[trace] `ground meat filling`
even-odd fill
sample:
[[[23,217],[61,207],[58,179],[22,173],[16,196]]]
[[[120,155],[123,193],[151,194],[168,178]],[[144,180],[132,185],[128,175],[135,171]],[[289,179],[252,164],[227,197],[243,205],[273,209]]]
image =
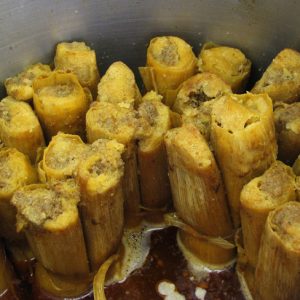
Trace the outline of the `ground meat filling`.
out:
[[[292,178],[291,174],[281,165],[277,165],[272,167],[268,170],[266,172],[262,179],[259,183],[258,186],[261,191],[265,193],[270,195],[272,199],[273,198],[281,197],[286,190],[290,187]]]
[[[66,97],[70,95],[74,92],[75,88],[75,85],[71,83],[67,84],[60,84],[43,87],[37,90],[37,94],[40,96],[57,97]]]
[[[24,191],[17,191],[14,196],[14,204],[22,216],[33,224],[38,226],[43,225],[45,221],[50,220],[56,219],[59,215],[63,213],[62,203],[56,192],[47,188],[36,188],[36,189]]]
[[[159,61],[159,62],[168,66],[175,66],[178,62],[180,59],[179,53],[178,52],[178,48],[175,42],[168,38],[166,38],[165,42],[164,40],[164,45],[159,53],[152,53],[155,59]]]
[[[119,163],[118,161],[113,159],[113,158],[109,156],[107,157],[102,157],[96,160],[88,170],[91,176],[93,177],[97,177],[101,175],[102,174],[111,174],[116,172],[121,168],[122,164],[121,159]]]
[[[278,117],[275,117],[276,129],[279,131],[286,129],[286,125],[290,122],[291,122],[297,119],[300,119],[300,103],[295,103],[286,107],[279,111]]]
[[[290,202],[281,209],[278,210],[273,216],[271,223],[272,230],[277,233],[281,240],[284,240],[286,246],[287,244],[291,247],[296,251],[300,251],[300,205],[296,202]]]
[[[159,115],[156,107],[153,103],[149,102],[143,102],[140,106],[138,112],[140,117],[144,118],[150,125],[150,126],[154,126],[156,124],[156,120],[158,116]]]

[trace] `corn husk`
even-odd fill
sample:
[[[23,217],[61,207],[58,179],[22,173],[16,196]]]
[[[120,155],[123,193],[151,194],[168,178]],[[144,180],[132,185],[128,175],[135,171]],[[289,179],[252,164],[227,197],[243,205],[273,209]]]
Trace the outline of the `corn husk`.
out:
[[[30,162],[27,156],[17,150],[13,148],[4,148],[0,150],[0,166],[1,164],[0,173],[0,236],[8,240],[22,239],[24,237],[16,232],[16,212],[15,208],[11,205],[10,201],[15,191],[25,185],[37,182],[37,175],[36,171]]]
[[[119,106],[120,105],[102,101],[97,101],[89,108],[86,118],[86,123],[87,139],[90,144],[99,138],[114,139],[125,146],[125,150],[123,154],[123,159],[125,163],[124,176],[124,194],[126,211],[130,214],[135,214],[139,212],[140,198],[139,184],[137,170],[136,146],[135,139],[137,128],[137,121],[135,112],[133,110]]]
[[[13,77],[7,78],[4,83],[6,90],[7,94],[15,99],[19,101],[28,101],[32,100],[33,96],[33,91],[32,84],[35,79],[41,78],[45,78],[51,74],[51,70],[50,66],[44,64],[38,63],[28,67],[22,72]]]
[[[91,287],[92,277],[91,275],[84,276],[66,276],[54,273],[50,271],[45,268],[38,262],[35,267],[34,281],[35,287],[35,293],[45,293],[45,292],[53,297],[65,298],[71,298],[73,299],[78,297],[83,296],[88,293]]]
[[[161,96],[152,91],[146,94],[143,98],[138,111],[139,115],[149,124],[151,133],[147,136],[139,141],[138,150],[138,155],[140,182],[142,201],[142,205],[148,208],[160,208],[165,207],[171,198],[171,194],[168,176],[168,166],[165,146],[164,143],[164,135],[171,127],[171,119],[169,107],[161,103]]]
[[[232,226],[227,205],[221,176],[213,156],[204,138],[194,126],[185,126],[168,131],[165,140],[169,165],[169,174],[174,205],[176,212],[181,219],[190,226],[203,235],[214,237],[226,237],[232,235]],[[210,264],[218,264],[227,262],[233,258],[234,254],[233,249],[226,249],[208,241],[196,238],[189,233],[185,232],[181,232],[180,237],[185,246],[197,255],[199,259]]]
[[[262,300],[280,300],[284,299],[295,300],[299,299],[300,291],[299,280],[300,282],[300,252],[299,248],[300,240],[300,203],[292,201],[284,204],[280,206],[270,213],[266,222],[259,252],[257,267],[255,274],[256,292],[255,299]]]
[[[147,61],[145,67],[140,67],[139,70],[145,86],[148,91],[153,90],[161,94],[164,98],[168,98],[168,104],[171,108],[175,99],[177,93],[177,89],[182,82],[196,73],[196,68],[197,60],[190,45],[180,38],[172,36],[162,36],[160,37],[156,37],[151,40],[147,52]]]
[[[33,97],[34,107],[48,140],[49,140],[60,131],[65,133],[76,134],[85,139],[85,116],[88,109],[90,100],[83,88],[81,86],[76,76],[70,73],[64,73],[56,71],[52,73],[49,77],[35,80],[33,84],[34,93]]]
[[[300,103],[295,103],[289,104],[285,103],[281,103],[276,105],[274,113],[274,118],[277,138],[278,146],[278,155],[279,159],[290,164],[293,163],[300,153]]]
[[[226,95],[217,100],[213,106],[212,113],[211,138],[214,151],[223,176],[228,197],[232,217],[236,228],[240,226],[240,193],[244,185],[254,178],[261,175],[275,160],[277,153],[277,149],[273,119],[272,102],[270,98],[266,95],[255,95],[250,93],[241,95]]]
[[[87,88],[92,91],[92,94],[96,96],[97,92],[97,85],[100,79],[99,71],[98,70],[95,51],[90,48],[83,42],[73,42],[69,43],[63,42],[57,44],[56,49],[54,60],[55,70],[61,70],[65,72],[70,72],[76,75],[79,81],[82,86]]]
[[[56,182],[49,184],[35,184],[26,186],[18,190],[14,195],[11,201],[17,210],[17,226],[18,230],[24,230],[26,237],[37,260],[48,270],[54,273],[65,275],[84,275],[88,274],[89,270],[88,262],[83,233],[81,226],[77,205],[80,200],[78,188],[75,184],[74,180]]]
[[[29,157],[34,163],[36,158],[37,154],[39,148],[44,146],[45,143],[42,130],[39,122],[37,118],[29,104],[18,101],[9,96],[1,100],[0,105],[0,138],[5,145],[5,146],[15,148],[21,152],[29,156]]]
[[[97,270],[102,263],[111,255],[116,251],[122,237],[124,217],[123,204],[124,201],[122,187],[122,179],[124,172],[123,163],[121,159],[122,152],[124,151],[124,146],[118,143],[114,140],[103,140],[105,147],[97,153],[85,159],[79,164],[77,178],[80,188],[81,195],[80,210],[89,260],[92,270]]]
[[[135,80],[134,74],[129,67],[122,62],[118,61],[112,64],[108,69],[105,74],[101,79],[98,85],[98,93],[97,100],[102,102],[102,101],[120,105],[121,106],[127,108],[133,108],[137,106],[141,101],[141,95],[138,87]]]
[[[172,109],[177,112],[184,115],[193,115],[202,104],[213,99],[218,98],[226,94],[231,93],[231,89],[229,85],[224,82],[221,78],[214,74],[205,72],[205,73],[196,74],[183,82],[180,88],[175,101]]]
[[[199,55],[198,63],[199,71],[202,72],[209,72],[218,75],[225,82],[231,87],[232,91],[236,93],[244,91],[250,74],[251,68],[251,61],[245,56],[243,52],[236,48],[222,46],[215,44],[211,43],[207,43],[203,45],[203,46]]]
[[[278,206],[288,201],[296,201],[295,184],[295,176],[291,168],[279,161],[275,161],[265,172],[262,176],[255,178],[245,185],[241,192],[240,200],[241,202],[241,221],[244,240],[244,246],[247,257],[251,266],[255,268],[257,261],[261,237],[268,214]]]
[[[261,93],[266,93],[272,98],[273,102],[284,102],[289,103],[297,101],[300,99],[300,75],[299,71],[300,65],[300,53],[295,50],[287,48],[278,53],[266,70],[263,74],[260,80],[256,82],[255,86],[252,88],[251,92],[256,94]]]

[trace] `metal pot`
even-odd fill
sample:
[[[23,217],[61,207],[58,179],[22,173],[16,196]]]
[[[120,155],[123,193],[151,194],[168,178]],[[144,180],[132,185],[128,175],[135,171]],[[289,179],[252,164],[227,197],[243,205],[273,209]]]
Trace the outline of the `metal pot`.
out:
[[[240,47],[254,63],[254,75],[266,66],[277,52],[285,47],[300,48],[299,30],[300,26],[300,2],[296,0],[187,0],[89,0],[1,0],[0,5],[0,53],[1,61],[0,76],[1,80],[20,71],[25,66],[38,61],[51,62],[53,57],[54,47],[57,42],[65,40],[85,40],[97,51],[101,72],[112,62],[116,60],[122,60],[134,69],[145,62],[146,46],[150,38],[156,35],[170,34],[180,36],[193,45],[196,55],[203,41],[211,40],[218,43]]]

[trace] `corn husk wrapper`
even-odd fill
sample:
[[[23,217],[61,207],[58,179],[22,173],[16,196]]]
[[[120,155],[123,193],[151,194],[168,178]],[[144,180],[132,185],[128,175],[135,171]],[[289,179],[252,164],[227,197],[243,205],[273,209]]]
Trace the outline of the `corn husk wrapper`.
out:
[[[163,96],[167,102],[168,106],[172,107],[174,101],[177,93],[177,89],[182,82],[196,73],[197,64],[197,60],[190,45],[180,38],[172,36],[162,36],[160,37],[156,37],[151,40],[147,52],[147,59],[145,67],[140,67],[139,70],[145,86],[148,91],[154,90]]]
[[[300,288],[299,284],[300,278],[300,251],[299,247],[300,241],[300,203],[292,201],[284,204],[280,206],[270,213],[267,219],[261,241],[261,246],[259,252],[257,267],[255,274],[256,292],[255,299],[262,300],[280,300],[284,299],[295,300],[299,298],[300,292]]]
[[[33,91],[32,84],[35,79],[48,77],[51,73],[51,69],[49,65],[38,63],[28,67],[22,72],[13,77],[7,78],[4,83],[6,90],[7,94],[15,99],[19,101],[28,101],[32,100],[33,96]]]
[[[84,238],[78,211],[76,206],[80,200],[78,187],[75,184],[74,180],[71,179],[66,181],[60,181],[46,185],[47,184],[35,184],[26,186],[16,192],[11,201],[17,210],[17,226],[18,230],[24,230],[26,237],[37,260],[48,270],[54,273],[70,276],[80,276],[88,274],[89,268]]]
[[[16,212],[15,208],[11,205],[10,201],[15,191],[25,185],[37,182],[37,175],[36,171],[30,162],[27,156],[17,150],[13,148],[4,148],[0,150],[0,166],[1,164],[0,173],[0,235],[6,239],[11,240],[22,239],[23,235],[17,233],[16,228]]]
[[[221,176],[213,156],[204,138],[194,126],[184,126],[168,131],[165,140],[169,165],[169,174],[175,210],[182,220],[201,234],[212,237],[221,237],[226,238],[232,234],[232,226],[227,205]],[[234,252],[232,248],[226,249],[208,241],[198,239],[185,231],[180,234],[181,241],[202,260],[210,264],[220,264],[223,257],[222,264],[233,258]]]
[[[286,202],[296,200],[295,183],[295,176],[291,168],[279,161],[275,161],[265,172],[262,176],[255,178],[245,185],[242,190],[240,198],[241,202],[241,219],[244,241],[245,252],[251,266],[255,268],[257,261],[261,237],[268,214],[278,206]]]
[[[217,75],[226,83],[230,86],[233,92],[239,93],[244,91],[250,75],[251,67],[251,62],[245,55],[242,51],[236,48],[218,45],[210,42],[204,44],[200,52],[198,60],[198,67],[200,72],[209,72]]]
[[[70,72],[76,75],[79,81],[82,86],[88,88],[96,97],[97,91],[97,85],[100,79],[100,77],[97,65],[96,55],[95,51],[90,48],[83,42],[73,42],[69,43],[63,42],[57,44],[56,49],[54,60],[55,70],[61,70],[65,72]]]
[[[16,148],[21,152],[29,156],[32,162],[35,162],[37,155],[38,149],[44,146],[45,143],[42,130],[39,122],[37,118],[29,104],[18,101],[13,98],[9,96],[1,100],[0,105],[0,138],[4,145],[8,147]]]
[[[114,253],[119,245],[123,233],[124,213],[123,205],[124,201],[122,186],[122,178],[124,174],[124,168],[121,156],[125,147],[114,140],[106,140],[106,147],[97,153],[83,160],[79,165],[76,179],[80,187],[81,197],[80,210],[83,226],[89,261],[93,271],[98,269],[101,264],[111,255]]]
[[[261,93],[266,93],[272,98],[273,102],[284,102],[289,103],[297,101],[300,99],[300,75],[299,71],[300,65],[300,54],[298,51],[291,49],[285,49],[280,52],[276,56],[263,74],[260,80],[256,82],[255,86],[252,88],[251,92],[256,94]]]
[[[249,93],[241,95],[229,95],[221,97],[213,106],[212,113],[211,138],[214,151],[223,176],[232,217],[236,228],[240,226],[240,193],[244,185],[254,178],[261,175],[276,159],[277,151],[273,118],[272,101],[267,95],[254,95]]]
[[[134,74],[129,67],[122,62],[118,61],[112,64],[101,79],[98,85],[98,93],[97,100],[101,102],[102,101],[120,105],[120,106],[133,109],[135,107],[141,102],[141,95],[138,87],[136,83]]]
[[[33,97],[34,107],[45,133],[46,138],[49,140],[60,131],[65,133],[76,134],[85,139],[85,116],[89,106],[90,100],[89,96],[81,86],[77,78],[74,74],[55,71],[49,77],[35,80],[33,84],[34,93]]]
[[[165,207],[171,198],[171,194],[168,175],[168,166],[165,146],[164,143],[164,135],[171,127],[171,117],[169,108],[165,105],[161,103],[161,96],[152,91],[146,94],[143,98],[138,110],[140,117],[144,119],[150,126],[150,134],[139,141],[138,150],[139,171],[142,202],[143,206],[149,208],[160,208]]]

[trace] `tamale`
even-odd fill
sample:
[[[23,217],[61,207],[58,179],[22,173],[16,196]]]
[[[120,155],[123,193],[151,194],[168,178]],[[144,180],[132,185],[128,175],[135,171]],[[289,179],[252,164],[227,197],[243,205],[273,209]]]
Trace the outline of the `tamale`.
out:
[[[118,104],[123,107],[128,108],[132,108],[136,107],[141,101],[141,95],[138,87],[136,83],[134,74],[129,67],[122,62],[118,61],[112,64],[107,70],[105,74],[101,79],[98,85],[98,95],[97,100],[111,103]]]
[[[289,103],[297,101],[300,99],[300,54],[298,51],[291,49],[285,49],[280,52],[276,56],[263,74],[260,80],[258,80],[250,92],[255,93],[266,93],[272,98],[273,102],[284,102]]]
[[[151,129],[151,134],[140,140],[138,146],[138,154],[139,170],[142,205],[148,208],[162,208],[171,200],[171,194],[168,175],[168,166],[165,146],[164,143],[164,135],[171,127],[171,117],[169,108],[165,105],[161,103],[161,96],[153,91],[147,93],[142,99],[142,103],[139,107],[138,112],[139,116],[145,120],[149,125]]]
[[[36,79],[33,84],[34,93],[33,97],[34,107],[48,140],[49,140],[60,131],[64,132],[64,133],[77,134],[84,138],[85,134],[85,115],[89,106],[89,100],[87,95],[74,74],[68,73],[64,73],[56,71],[52,73],[49,77],[41,79]]]
[[[266,221],[260,247],[257,266],[255,274],[256,292],[255,299],[260,300],[281,300],[285,299],[294,300],[298,300],[300,293],[300,245],[300,203],[292,201],[284,204],[280,206],[270,213]]]
[[[87,150],[88,146],[84,144],[80,137],[77,135],[65,134],[60,132],[54,136],[48,146],[44,151],[42,160],[39,164],[39,173],[40,181],[60,180],[69,178],[74,176],[81,157],[82,157]]]
[[[28,67],[22,72],[13,77],[7,78],[4,83],[6,90],[8,95],[13,97],[15,99],[21,101],[30,101],[33,97],[33,91],[32,84],[35,79],[42,78],[49,76],[51,72],[50,66],[44,64],[38,63]]]
[[[154,90],[163,96],[170,107],[173,105],[172,100],[166,99],[171,92],[177,90],[181,83],[196,73],[197,65],[197,60],[190,45],[180,38],[173,36],[162,36],[151,39],[147,52],[146,67],[140,67],[139,70],[145,86],[148,91]],[[176,92],[172,98],[175,98]]]
[[[56,51],[54,59],[55,70],[61,70],[66,72],[70,72],[76,75],[79,81],[82,86],[91,89],[92,94],[96,96],[97,92],[97,85],[100,79],[99,71],[98,70],[95,51],[93,50],[83,42],[78,42],[74,41],[69,43],[66,42],[58,43],[56,47]]]
[[[11,205],[10,200],[16,190],[21,187],[35,182],[37,181],[37,175],[36,171],[31,164],[27,156],[17,150],[13,148],[2,148],[0,151],[0,217],[0,236],[10,240],[20,239],[21,235],[17,234],[16,229],[16,213],[15,208]]]
[[[278,158],[288,163],[293,163],[300,153],[300,102],[290,104],[282,103],[276,106],[274,112],[274,116],[278,147]]]
[[[235,227],[240,226],[240,193],[244,185],[254,178],[261,175],[276,159],[277,151],[273,118],[272,101],[266,94],[256,95],[248,93],[249,94],[237,95],[232,94],[224,96],[217,100],[213,106],[212,113],[211,136],[213,148],[223,176],[231,212]]]
[[[250,264],[254,267],[256,266],[261,237],[268,214],[278,206],[288,201],[296,201],[295,184],[295,175],[290,167],[279,161],[275,161],[265,172],[262,176],[253,179],[243,187],[240,197],[241,205],[241,221],[244,240],[244,246],[246,254]]]
[[[124,178],[124,187],[125,207],[127,212],[134,214],[139,211],[140,202],[139,181],[138,181],[136,152],[135,136],[137,128],[137,121],[135,112],[132,110],[113,103],[102,101],[96,101],[91,106],[86,115],[86,129],[88,142],[91,143],[100,138],[114,139],[125,146],[125,151],[123,154],[123,159],[125,163]]]
[[[59,181],[48,184],[36,184],[28,185],[16,191],[10,202],[17,208],[17,230],[24,230],[26,237],[37,260],[48,270],[61,275],[85,275],[89,273],[89,268],[83,233],[77,208],[77,205],[80,200],[79,190],[72,178],[66,181]]]
[[[227,84],[220,78],[218,76],[211,73],[201,73],[195,75],[183,82],[180,88],[175,101],[172,109],[177,112],[186,115],[190,115],[194,113],[204,102],[223,96],[223,95],[231,93],[231,87]]]
[[[247,84],[251,69],[251,61],[246,57],[242,51],[236,48],[221,46],[211,43],[206,43],[201,50],[198,61],[199,72],[209,72],[217,75],[228,84],[231,88],[233,92],[243,92]]]
[[[15,148],[21,152],[29,156],[29,157],[34,163],[36,158],[38,149],[43,146],[45,143],[42,130],[39,122],[37,118],[29,104],[18,101],[9,96],[1,100],[0,105],[0,138],[5,145],[5,146]]]
[[[169,174],[174,205],[176,212],[181,219],[201,234],[212,238],[219,237],[226,238],[232,234],[233,229],[226,201],[221,175],[218,169],[215,159],[204,138],[195,127],[186,125],[180,128],[173,129],[168,131],[165,137],[169,166]],[[209,264],[221,264],[232,260],[234,253],[233,249],[225,249],[207,240],[198,239],[187,232],[180,231],[180,238],[182,243],[201,260]]]
[[[102,263],[117,249],[121,240],[123,229],[124,216],[123,215],[123,203],[124,201],[122,187],[122,178],[124,174],[124,168],[121,156],[124,150],[124,146],[114,140],[107,140],[103,139],[98,141],[103,145],[98,152],[83,159],[79,165],[76,179],[80,187],[81,196],[80,209],[81,216],[90,265],[93,271],[97,270]]]

